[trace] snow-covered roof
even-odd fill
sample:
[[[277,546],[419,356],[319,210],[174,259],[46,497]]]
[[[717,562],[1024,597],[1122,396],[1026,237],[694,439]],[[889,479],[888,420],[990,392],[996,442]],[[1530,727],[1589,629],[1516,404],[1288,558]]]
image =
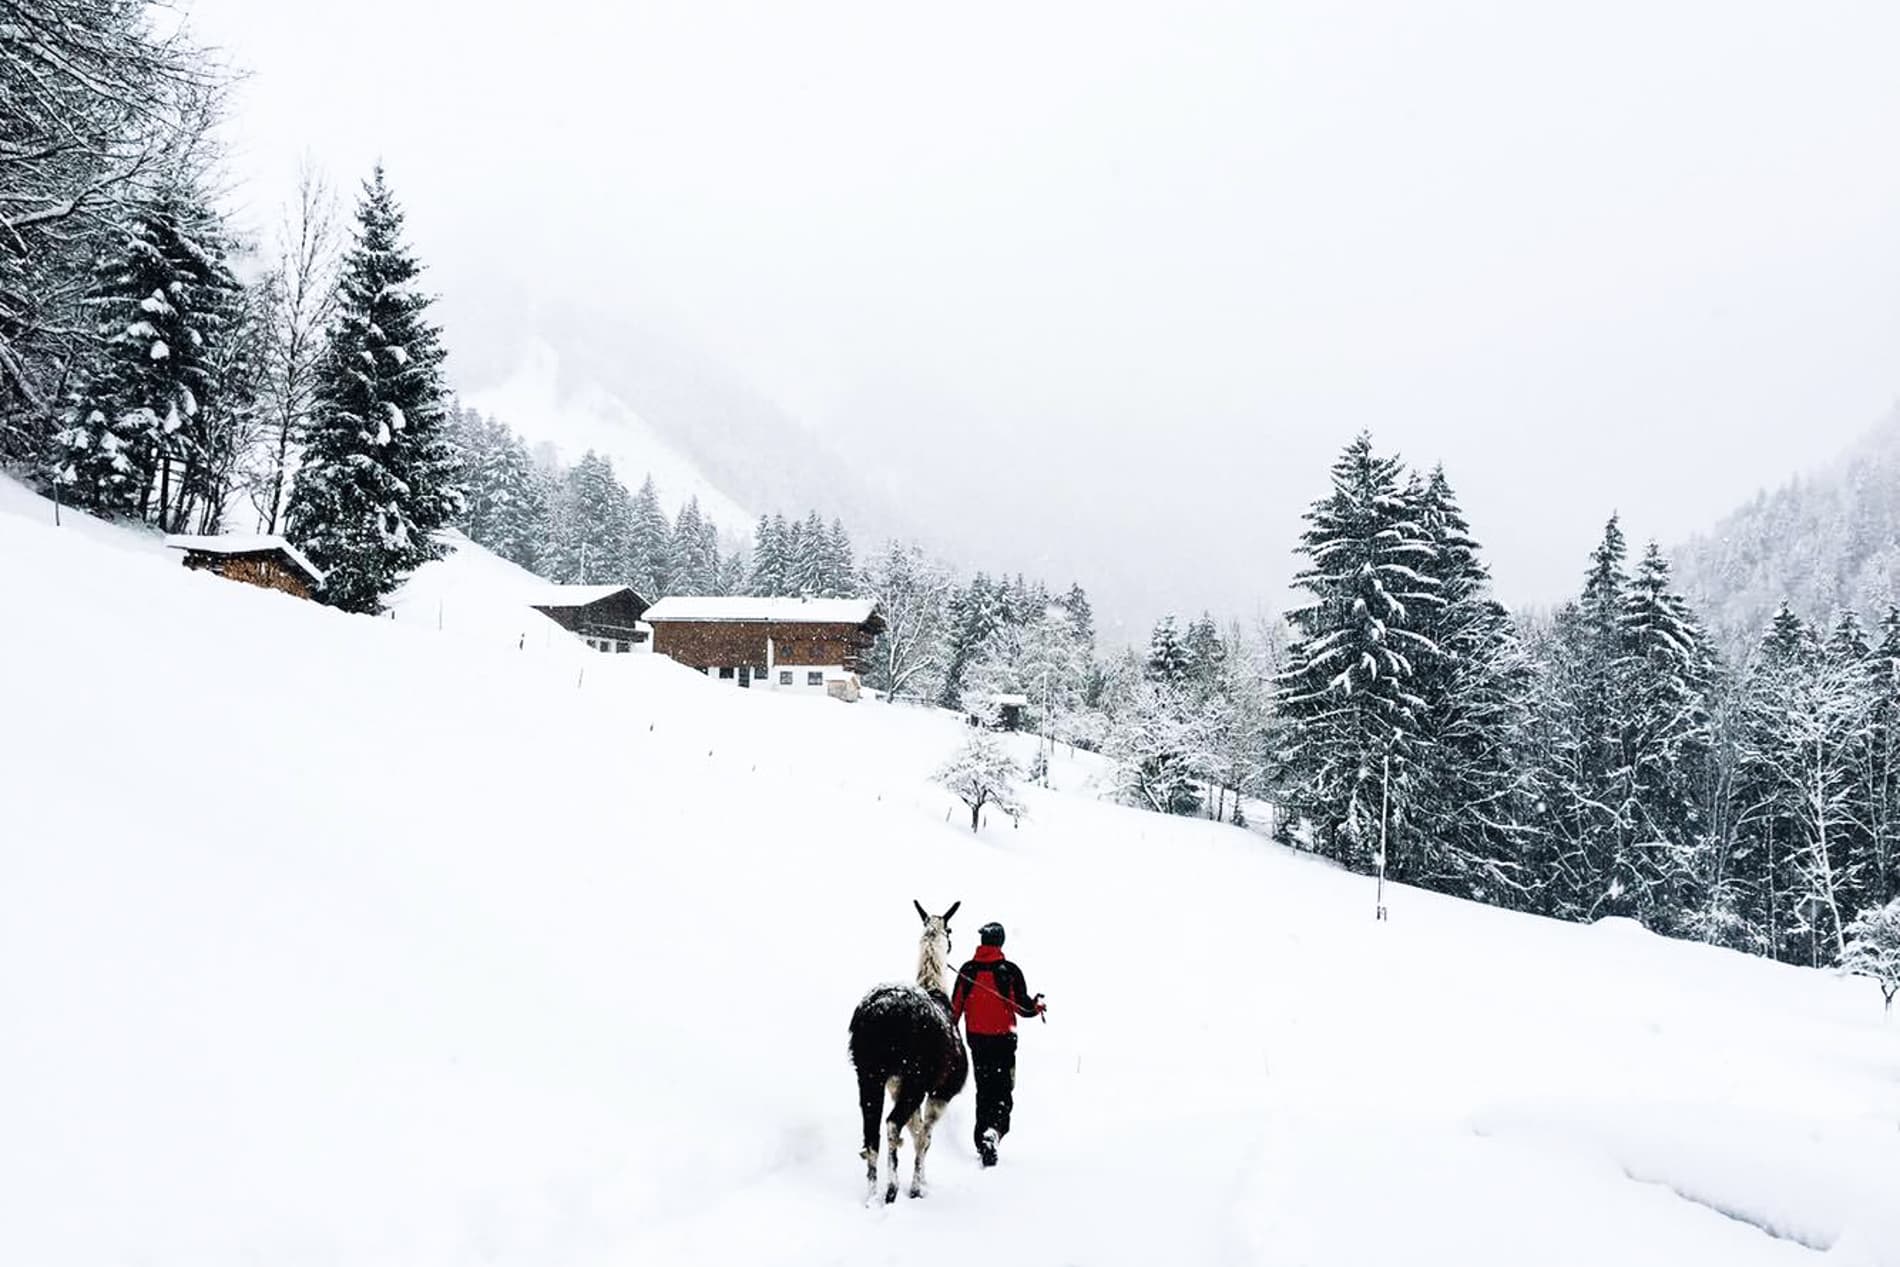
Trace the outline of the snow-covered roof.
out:
[[[165,545],[170,548],[208,554],[239,555],[279,552],[319,584],[324,580],[324,573],[296,548],[280,536],[260,534],[223,534],[212,536],[173,534],[165,537]]]
[[[867,599],[805,599],[794,597],[721,597],[673,596],[662,598],[646,611],[644,618],[650,622],[737,622],[862,624],[870,620],[875,611],[875,602]]]
[[[629,586],[616,584],[583,585],[577,584],[550,584],[533,589],[528,596],[528,605],[540,608],[574,608],[583,607],[623,592],[638,594]]]
[[[988,703],[998,706],[1028,707],[1029,702],[1027,695],[1012,693],[994,693],[983,697]]]

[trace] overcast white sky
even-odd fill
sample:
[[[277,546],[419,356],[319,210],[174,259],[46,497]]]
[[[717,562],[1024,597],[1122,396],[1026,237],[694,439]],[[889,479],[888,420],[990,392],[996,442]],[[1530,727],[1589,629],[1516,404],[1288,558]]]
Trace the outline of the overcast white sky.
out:
[[[531,295],[614,322],[654,322],[710,354],[850,452],[974,562],[1080,576],[1128,612],[1278,603],[1300,510],[1322,490],[1329,458],[1361,426],[1411,459],[1446,462],[1509,602],[1547,602],[1572,588],[1603,517],[1620,506],[1634,536],[1684,537],[1753,491],[1825,459],[1900,399],[1900,11],[1893,1],[1315,0],[1305,3],[611,3],[582,0],[195,0],[196,26],[254,74],[238,101],[235,165],[256,208],[277,202],[306,147],[342,181],[385,158],[444,306],[465,387],[498,375],[537,322]]]

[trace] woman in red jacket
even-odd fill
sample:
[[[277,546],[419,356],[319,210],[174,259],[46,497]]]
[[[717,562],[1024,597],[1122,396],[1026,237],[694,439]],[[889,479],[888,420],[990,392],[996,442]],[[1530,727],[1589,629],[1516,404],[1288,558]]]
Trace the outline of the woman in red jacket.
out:
[[[952,1000],[953,1022],[964,1020],[976,1086],[975,1144],[984,1167],[996,1165],[998,1143],[1010,1128],[1017,1043],[1016,1018],[1041,1015],[1045,1010],[1041,995],[1030,996],[1021,969],[1003,955],[1005,929],[994,921],[979,929],[981,943],[973,959],[960,968]]]

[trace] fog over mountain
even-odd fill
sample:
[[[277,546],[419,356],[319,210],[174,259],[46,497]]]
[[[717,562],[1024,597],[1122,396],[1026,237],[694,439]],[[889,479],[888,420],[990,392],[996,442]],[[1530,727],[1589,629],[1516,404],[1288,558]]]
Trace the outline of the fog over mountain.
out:
[[[1900,410],[1834,460],[1759,494],[1675,551],[1677,575],[1684,592],[1731,651],[1743,657],[1758,643],[1777,607],[1785,601],[1805,619],[1826,626],[1840,611],[1851,610],[1876,623],[1890,605],[1900,601]]]
[[[1300,517],[1341,445],[1363,427],[1416,465],[1445,461],[1509,602],[1544,603],[1572,591],[1604,517],[1620,509],[1633,536],[1681,541],[1750,494],[1834,453],[1900,394],[1900,167],[1898,163],[1900,9],[1890,5],[1791,6],[1769,0],[1555,7],[1513,4],[973,5],[932,12],[878,4],[460,4],[339,0],[320,6],[197,0],[196,23],[253,74],[237,97],[230,164],[257,223],[269,221],[304,147],[348,190],[378,156],[387,162],[448,326],[454,380],[473,399],[511,382],[550,347],[573,394],[612,396],[748,511],[821,506],[870,532],[913,531],[967,565],[1084,580],[1112,630],[1138,631],[1168,608],[1242,614],[1282,602]]]

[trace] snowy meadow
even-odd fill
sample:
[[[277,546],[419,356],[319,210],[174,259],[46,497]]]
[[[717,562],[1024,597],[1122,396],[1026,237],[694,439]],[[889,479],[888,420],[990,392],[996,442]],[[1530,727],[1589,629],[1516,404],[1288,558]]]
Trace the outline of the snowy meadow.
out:
[[[1228,825],[1135,812],[1103,801],[1104,767],[1064,749],[1019,826],[995,818],[978,834],[928,774],[964,740],[961,719],[924,709],[735,693],[657,658],[519,647],[495,629],[350,616],[186,571],[142,534],[82,521],[54,530],[46,504],[9,484],[0,517],[0,585],[62,601],[11,610],[0,630],[7,677],[0,924],[5,1201],[0,1258],[31,1264],[904,1262],[1139,1263],[1895,1263],[1900,1257],[1889,1179],[1900,1170],[1900,1036],[1870,983],[1652,935],[1625,919],[1570,925],[1398,887],[1376,925],[1370,881]],[[864,988],[911,972],[916,898],[963,905],[957,952],[980,920],[1001,919],[1052,1014],[1023,1034],[1016,1127],[999,1170],[977,1169],[963,1100],[941,1127],[926,1200],[865,1208],[843,1023]],[[100,717],[123,717],[111,763],[100,760]]]

